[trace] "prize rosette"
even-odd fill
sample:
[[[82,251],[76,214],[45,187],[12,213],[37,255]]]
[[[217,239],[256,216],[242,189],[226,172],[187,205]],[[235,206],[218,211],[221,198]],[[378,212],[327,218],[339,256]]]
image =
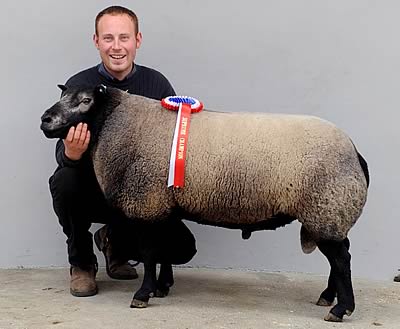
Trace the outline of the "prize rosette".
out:
[[[184,177],[186,154],[189,131],[190,123],[190,114],[200,112],[203,108],[203,104],[195,98],[186,96],[170,96],[162,99],[161,103],[163,107],[169,110],[179,111],[178,112],[171,152],[170,161],[168,180],[168,187],[172,186],[176,188],[180,188],[184,187]]]
[[[203,103],[196,99],[192,97],[186,96],[170,96],[163,99],[162,99],[161,103],[164,108],[171,110],[179,110],[180,105],[183,104],[189,104],[191,109],[191,113],[195,113],[200,112],[203,108]]]

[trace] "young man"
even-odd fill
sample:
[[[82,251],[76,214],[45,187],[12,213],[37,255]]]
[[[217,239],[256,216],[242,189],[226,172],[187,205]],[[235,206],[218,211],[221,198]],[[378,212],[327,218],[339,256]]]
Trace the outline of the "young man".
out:
[[[71,127],[65,140],[58,140],[56,147],[56,158],[58,166],[55,172],[49,181],[53,202],[53,206],[67,239],[68,255],[71,266],[70,272],[71,276],[70,289],[71,294],[79,297],[96,295],[97,287],[95,280],[97,269],[97,261],[94,253],[92,236],[89,230],[92,222],[107,223],[95,235],[96,244],[105,255],[107,272],[110,277],[117,279],[132,279],[137,278],[136,270],[121,256],[112,248],[113,241],[119,241],[120,232],[124,232],[124,227],[114,210],[108,207],[97,183],[87,150],[90,139],[90,132],[85,124],[80,123],[75,127]],[[118,88],[136,94],[156,99],[160,99],[175,94],[173,87],[162,74],[152,69],[134,63],[137,49],[141,46],[142,36],[138,28],[138,20],[135,14],[129,9],[118,6],[112,6],[105,9],[98,14],[95,21],[95,32],[93,40],[101,58],[100,64],[72,76],[66,83],[66,87],[77,86],[95,86],[101,84]]]

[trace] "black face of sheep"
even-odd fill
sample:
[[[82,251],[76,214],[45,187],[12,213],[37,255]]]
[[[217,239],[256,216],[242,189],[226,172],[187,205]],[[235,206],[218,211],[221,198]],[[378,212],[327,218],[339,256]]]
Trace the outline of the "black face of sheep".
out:
[[[83,122],[89,124],[89,129],[94,116],[94,111],[98,103],[102,102],[106,99],[107,91],[106,87],[102,85],[95,88],[89,88],[85,89],[79,88],[68,88],[62,85],[57,85],[63,92],[60,101],[44,112],[41,118],[41,129],[47,138],[60,138],[64,139],[66,137],[71,126],[76,126],[79,122]]]

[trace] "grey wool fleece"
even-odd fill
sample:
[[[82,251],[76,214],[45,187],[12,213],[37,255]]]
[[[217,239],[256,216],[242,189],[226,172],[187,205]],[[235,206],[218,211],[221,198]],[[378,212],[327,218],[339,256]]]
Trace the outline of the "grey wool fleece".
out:
[[[298,219],[302,224],[302,243],[304,252],[311,252],[319,239],[343,240],[360,215],[367,198],[367,181],[359,160],[357,151],[348,136],[332,124],[324,120],[310,116],[257,113],[228,113],[205,111],[192,115],[190,128],[185,171],[185,187],[181,189],[167,188],[167,182],[170,153],[176,119],[176,112],[165,110],[160,102],[114,90],[113,95],[120,103],[107,118],[92,154],[95,171],[102,189],[108,199],[129,217],[152,221],[167,218],[177,207],[200,223],[212,223],[217,226],[256,224],[282,213]]]

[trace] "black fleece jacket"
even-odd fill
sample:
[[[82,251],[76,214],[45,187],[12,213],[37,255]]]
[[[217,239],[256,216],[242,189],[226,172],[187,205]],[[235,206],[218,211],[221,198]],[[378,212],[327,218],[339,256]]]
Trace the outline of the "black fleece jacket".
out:
[[[121,81],[114,79],[109,75],[104,73],[104,66],[99,64],[95,66],[80,72],[68,79],[65,85],[68,87],[77,86],[94,87],[100,84],[103,84],[110,87],[114,87],[128,92],[132,94],[140,95],[158,100],[175,94],[173,87],[166,78],[159,72],[153,69],[135,64],[133,74],[131,74],[125,79]],[[56,147],[56,160],[59,167],[80,167],[89,171],[92,166],[88,156],[87,151],[80,160],[75,161],[66,157],[65,152],[64,144],[62,140],[58,140]]]

